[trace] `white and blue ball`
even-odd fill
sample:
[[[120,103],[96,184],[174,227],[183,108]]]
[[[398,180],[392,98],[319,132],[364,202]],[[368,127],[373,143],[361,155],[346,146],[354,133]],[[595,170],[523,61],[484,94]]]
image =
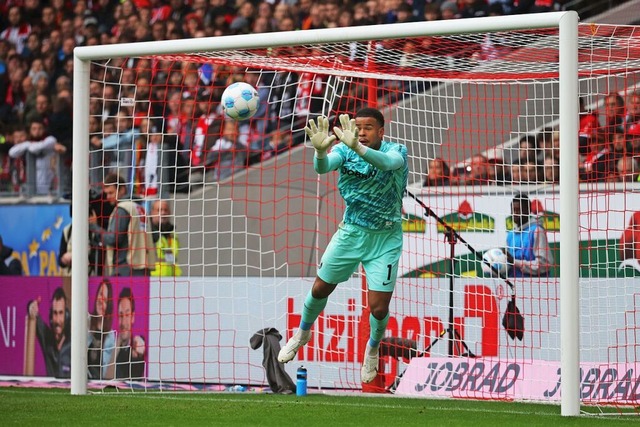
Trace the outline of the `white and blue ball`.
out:
[[[240,121],[248,119],[255,115],[258,109],[260,100],[256,89],[250,84],[243,82],[237,82],[228,86],[224,91],[221,98],[221,102],[223,110],[228,117],[235,120]]]
[[[500,272],[500,274],[505,274],[507,271],[507,257],[503,250],[499,248],[493,248],[486,251],[483,255],[483,260],[487,262],[482,262],[482,269],[485,274],[490,275],[496,275],[495,272],[488,266],[490,265]]]

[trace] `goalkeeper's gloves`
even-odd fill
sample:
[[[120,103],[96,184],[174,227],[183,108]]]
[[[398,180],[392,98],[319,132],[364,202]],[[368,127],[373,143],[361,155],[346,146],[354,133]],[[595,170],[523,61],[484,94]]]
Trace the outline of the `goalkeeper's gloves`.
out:
[[[334,131],[338,138],[346,145],[362,157],[369,148],[359,142],[359,132],[355,123],[355,119],[351,119],[348,114],[341,114],[339,118],[342,128],[334,127]]]
[[[321,159],[326,157],[326,153],[336,139],[335,135],[329,136],[329,121],[327,117],[321,116],[317,118],[317,126],[313,119],[309,120],[308,124],[304,129],[304,130],[314,147],[316,152],[316,158]]]

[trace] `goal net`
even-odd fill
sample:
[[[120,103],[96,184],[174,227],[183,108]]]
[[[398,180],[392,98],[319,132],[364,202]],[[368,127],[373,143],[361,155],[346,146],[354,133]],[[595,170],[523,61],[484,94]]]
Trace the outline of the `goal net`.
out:
[[[91,244],[78,240],[79,261],[93,255],[89,271],[74,270],[72,295],[75,332],[87,327],[103,356],[88,355],[91,388],[115,383],[122,387],[169,390],[254,390],[290,391],[298,365],[308,368],[310,389],[391,392],[406,395],[561,402],[562,343],[575,345],[568,357],[575,357],[573,394],[586,404],[637,405],[640,394],[638,371],[638,261],[633,240],[640,203],[635,196],[640,137],[633,138],[632,121],[640,118],[640,97],[636,96],[640,45],[636,27],[579,25],[576,78],[562,80],[560,13],[530,16],[415,24],[256,35],[76,49],[76,111],[74,158],[74,230],[87,231]],[[304,298],[314,279],[319,259],[342,218],[344,205],[337,187],[338,172],[320,175],[313,170],[313,151],[302,130],[308,120],[325,114],[334,125],[339,114],[354,113],[363,106],[376,106],[386,115],[385,140],[406,144],[409,155],[409,192],[404,201],[404,246],[378,378],[371,385],[360,384],[360,367],[368,334],[366,278],[360,273],[338,286],[313,328],[313,338],[288,365],[274,365],[275,354],[298,326]],[[498,277],[481,260],[486,251],[522,242],[527,220],[545,230],[544,239],[536,234],[535,258],[528,252],[516,276]],[[234,81],[247,81],[259,91],[260,106],[254,118],[237,122],[224,117],[220,104],[221,91]],[[118,195],[138,228],[116,230],[121,216],[109,201],[109,189],[117,178]],[[105,278],[110,283],[111,313],[93,310]],[[512,210],[514,196],[527,195],[531,214],[522,222]],[[562,206],[575,207],[575,223],[559,224]],[[123,234],[143,242],[135,254],[120,243]],[[82,363],[87,347],[75,333],[75,362]],[[76,368],[76,393],[86,387],[86,370]],[[522,316],[524,323],[514,323],[513,309],[502,324],[512,300]],[[561,232],[576,239],[560,254]],[[561,336],[561,307],[570,332],[577,336]],[[624,152],[614,153],[614,143],[622,132]],[[561,283],[568,294],[576,300],[563,306]],[[613,114],[608,101],[620,97],[622,104]],[[91,216],[83,204],[90,192],[93,201]],[[578,96],[583,105],[578,138]],[[89,324],[77,319],[91,312]],[[135,268],[117,270],[126,262]]]

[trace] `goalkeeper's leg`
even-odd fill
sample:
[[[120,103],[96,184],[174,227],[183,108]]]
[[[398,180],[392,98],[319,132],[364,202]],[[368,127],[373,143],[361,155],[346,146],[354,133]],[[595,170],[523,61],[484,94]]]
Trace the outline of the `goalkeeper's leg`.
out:
[[[379,361],[379,346],[386,330],[389,318],[389,307],[396,281],[398,268],[398,262],[402,249],[402,233],[396,233],[390,236],[376,235],[370,243],[370,258],[363,263],[367,278],[369,308],[370,312],[369,320],[370,324],[370,337],[365,349],[361,371],[361,379],[363,383],[370,383],[377,377]]]
[[[329,284],[316,277],[313,287],[307,294],[302,312],[301,321],[299,328],[280,351],[278,355],[278,361],[282,363],[286,363],[293,359],[297,353],[299,349],[309,341],[311,337],[311,328],[313,324],[325,307],[327,303],[329,294],[335,289],[336,285]]]
[[[374,380],[378,373],[379,357],[379,344],[384,335],[389,317],[388,310],[386,314],[382,319],[378,319],[372,312],[369,317],[370,327],[370,337],[366,347],[361,370],[361,379],[363,383],[369,383]]]
[[[282,363],[288,362],[294,358],[300,348],[311,339],[311,327],[327,304],[328,297],[335,289],[337,284],[347,280],[357,268],[360,262],[360,252],[353,247],[358,247],[352,238],[353,234],[348,227],[343,225],[333,236],[321,260],[318,270],[318,274],[311,289],[306,297],[303,309],[299,328],[280,351],[278,355],[278,361]]]

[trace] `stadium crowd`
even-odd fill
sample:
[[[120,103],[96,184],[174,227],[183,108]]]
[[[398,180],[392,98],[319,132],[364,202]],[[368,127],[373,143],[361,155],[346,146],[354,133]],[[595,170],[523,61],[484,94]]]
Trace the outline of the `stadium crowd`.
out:
[[[71,130],[72,104],[73,49],[78,46],[310,29],[552,11],[561,9],[566,0],[322,0],[316,3],[309,0],[253,1],[245,0],[31,0],[9,0],[0,5],[0,34],[0,195],[24,193],[23,186],[29,181],[33,186],[32,194],[68,194],[70,190],[70,173],[73,155]],[[225,160],[223,153],[238,144],[247,146],[247,131],[213,119],[220,111],[210,111],[212,99],[219,94],[212,88],[223,87],[235,80],[248,80],[250,75],[214,72],[208,66],[165,61],[155,64],[142,60],[132,64],[124,63],[121,75],[103,76],[104,85],[93,83],[90,121],[92,164],[109,166],[136,165],[136,142],[142,134],[146,148],[154,142],[175,147],[175,163],[180,170],[198,168],[212,162],[228,168],[268,158],[273,152],[291,145],[290,135],[279,133],[274,112],[258,111],[265,119],[255,133],[271,137],[251,141],[246,158],[234,155]],[[113,93],[115,80],[124,87],[135,86],[135,100],[147,102],[148,112],[139,117],[125,109],[118,109],[118,96]],[[143,170],[123,171],[134,180],[133,192],[143,196],[156,194],[158,183],[149,184]],[[492,160],[480,160],[481,168],[497,171],[498,179],[513,179],[527,163],[492,167]],[[553,132],[536,135],[533,145],[542,154],[531,156],[539,170],[545,162],[543,144],[553,143]],[[274,74],[261,84],[292,86],[296,81],[273,82],[278,78],[292,79]],[[449,184],[462,183],[462,178],[453,175],[446,178]],[[225,167],[218,167],[216,179],[225,178]],[[168,142],[159,135],[174,134],[176,140]],[[202,135],[217,134],[213,141],[205,141]],[[176,82],[181,91],[166,90]],[[277,114],[281,117],[287,106],[281,105]],[[34,161],[30,168],[24,165],[30,157]],[[536,180],[548,175],[536,172]],[[484,171],[475,178],[484,181]],[[155,118],[146,121],[142,116]]]
[[[625,97],[616,92],[607,93],[602,100],[602,112],[586,110],[584,100],[580,98],[579,141],[579,178],[581,182],[633,182],[640,181],[640,90],[632,91]],[[543,129],[537,133],[523,136],[518,142],[517,147],[518,156],[511,162],[506,164],[501,156],[474,155],[462,168],[454,169],[441,157],[430,160],[427,174],[423,182],[424,187],[455,185],[504,185],[555,184],[559,183],[560,153],[560,135],[558,127]],[[500,153],[500,150],[489,150],[493,153]]]

